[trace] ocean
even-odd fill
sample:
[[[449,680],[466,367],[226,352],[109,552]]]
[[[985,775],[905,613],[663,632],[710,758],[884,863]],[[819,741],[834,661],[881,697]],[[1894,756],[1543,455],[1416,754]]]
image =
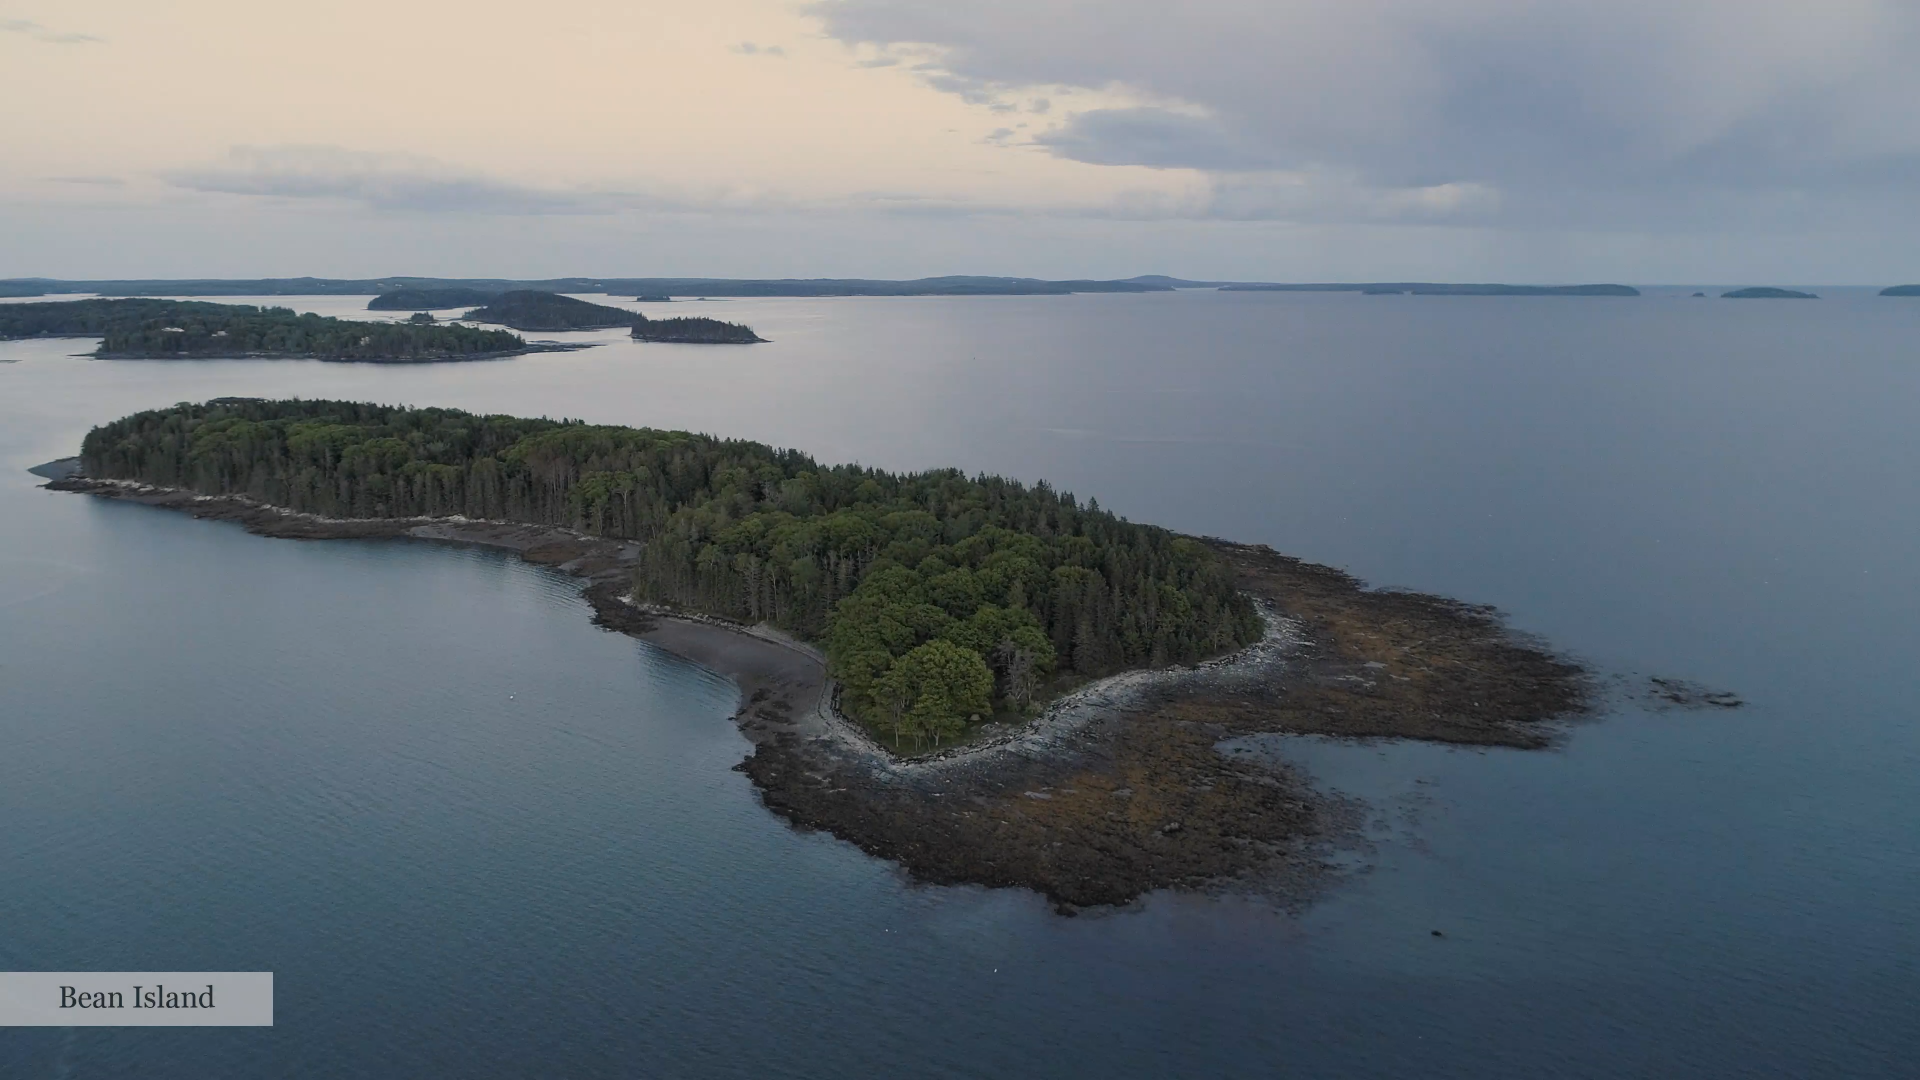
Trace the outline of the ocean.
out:
[[[1920,302],[1824,288],[1821,302],[1698,301],[1676,286],[1635,299],[1188,293],[1054,297],[775,299],[675,303],[672,311],[748,322],[772,343],[748,347],[639,345],[613,332],[536,336],[605,341],[604,348],[464,364],[389,366],[286,361],[92,361],[83,340],[0,343],[0,970],[272,970],[279,990],[273,1029],[13,1029],[0,1031],[0,1077],[328,1077],[1850,1077],[1911,1075],[1920,1050],[1920,563]],[[1280,749],[1326,788],[1365,801],[1367,839],[1326,894],[1293,912],[1241,898],[1156,894],[1135,907],[1063,919],[1032,893],[923,886],[828,835],[795,831],[762,808],[742,774],[731,683],[642,643],[592,627],[575,582],[496,553],[424,542],[272,541],[187,516],[40,490],[25,468],[74,453],[87,428],[135,410],[224,395],[331,397],[694,429],[895,469],[953,466],[1051,483],[1135,520],[1272,546],[1389,585],[1484,601],[1601,673],[1608,703],[1542,753],[1288,738]],[[1632,690],[1657,674],[1739,693],[1736,711],[1659,711]],[[364,297],[267,300],[325,314],[363,314]]]

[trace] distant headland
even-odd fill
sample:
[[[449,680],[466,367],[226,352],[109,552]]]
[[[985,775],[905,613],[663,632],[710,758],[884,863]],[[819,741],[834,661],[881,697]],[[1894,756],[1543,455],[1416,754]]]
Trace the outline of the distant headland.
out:
[[[654,320],[641,313],[544,291],[516,290],[495,296],[484,306],[466,313],[465,320],[501,324],[520,330],[547,331],[587,330],[631,327],[631,336],[642,341],[705,344],[745,344],[765,341],[747,326],[703,317],[685,317]]]
[[[639,316],[635,312],[548,292],[533,290],[514,290],[489,298],[484,305],[467,312],[463,317],[467,321],[502,324],[522,331],[559,331],[605,329],[631,326]]]
[[[953,275],[908,279],[827,278],[573,277],[539,279],[392,277],[348,279],[308,277],[244,279],[78,279],[24,278],[0,279],[0,297],[31,297],[73,294],[119,297],[313,296],[318,295],[372,296],[369,310],[442,310],[482,306],[504,293],[519,291],[618,296],[648,303],[668,302],[676,298],[988,296],[1063,296],[1088,293],[1164,293],[1180,290],[1218,290],[1232,292],[1346,292],[1372,295],[1578,297],[1634,297],[1642,295],[1636,287],[1614,283],[1559,285],[1393,281],[1355,282],[1292,282],[1191,279],[1151,274],[1121,279],[1050,279],[1005,276]],[[1881,291],[1882,296],[1920,296],[1920,285],[1897,285]]]
[[[275,358],[405,363],[488,359],[564,347],[530,344],[515,333],[454,325],[343,320],[279,308],[159,299],[97,299],[0,305],[0,340],[41,337],[100,338],[94,357],[118,359]]]
[[[1818,299],[1817,294],[1772,287],[1752,287],[1722,293],[1722,298],[1739,299]]]
[[[1555,286],[1413,282],[1309,283],[1185,279],[1161,275],[1143,275],[1125,279],[1053,279],[967,275],[953,275],[903,280],[851,278],[787,278],[777,279],[585,277],[538,279],[448,279],[412,277],[365,279],[286,278],[274,279],[134,279],[74,280],[39,278],[0,280],[0,296],[38,296],[73,292],[103,296],[153,296],[373,295],[372,310],[430,310],[481,305],[504,293],[522,291],[638,297],[641,302],[663,302],[674,298],[957,296],[1061,296],[1090,293],[1165,293],[1183,289],[1222,289],[1233,291],[1403,293],[1425,295],[1492,296],[1636,296],[1639,291],[1624,285]]]
[[[674,297],[792,297],[1046,295],[1167,292],[1177,288],[1217,286],[1226,282],[1194,282],[1156,276],[1119,280],[1050,280],[1033,278],[955,275],[904,280],[844,278],[790,279],[740,279],[684,277],[575,277],[540,279],[450,279],[400,276],[380,278],[340,279],[307,277],[252,279],[85,279],[20,278],[0,280],[0,296],[16,297],[67,294],[91,294],[106,297],[155,296],[213,296],[388,295],[404,291],[441,293],[465,289],[470,299],[432,306],[460,307],[483,303],[495,296],[518,289],[571,294],[627,295],[650,301]],[[374,310],[408,310],[413,301],[383,303]]]

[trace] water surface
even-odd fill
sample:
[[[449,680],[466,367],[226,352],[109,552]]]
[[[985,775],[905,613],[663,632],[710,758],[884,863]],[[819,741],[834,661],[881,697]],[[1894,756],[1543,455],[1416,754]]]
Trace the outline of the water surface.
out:
[[[264,1031],[0,1031],[0,1075],[185,1077],[1099,1075],[1846,1077],[1900,1074],[1920,1051],[1920,816],[1916,813],[1920,497],[1920,303],[1838,292],[1817,303],[1183,293],[1139,296],[749,300],[645,308],[747,321],[774,343],[738,349],[636,344],[604,331],[605,348],[484,363],[397,367],[278,361],[103,362],[71,357],[85,341],[0,344],[0,879],[0,969],[275,970],[278,1026]],[[426,544],[265,541],[228,525],[38,490],[24,467],[71,453],[89,426],[134,410],[226,394],[326,396],[709,430],[887,467],[957,466],[1052,482],[1136,519],[1273,545],[1373,579],[1484,600],[1608,672],[1681,675],[1741,692],[1752,704],[1735,714],[1650,713],[1624,701],[1547,754],[1284,739],[1276,750],[1375,807],[1373,867],[1299,917],[1236,902],[1159,896],[1133,911],[1067,921],[1028,894],[917,887],[846,845],[781,825],[730,767],[747,749],[728,721],[730,685],[633,640],[597,630],[569,581],[491,553]],[[351,316],[364,299],[263,300]]]

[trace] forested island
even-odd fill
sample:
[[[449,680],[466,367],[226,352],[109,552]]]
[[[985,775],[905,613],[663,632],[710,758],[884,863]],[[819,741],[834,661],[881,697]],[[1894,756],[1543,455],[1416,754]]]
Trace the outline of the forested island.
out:
[[[542,291],[516,290],[493,298],[486,306],[467,312],[464,318],[471,321],[501,323],[520,330],[585,330],[631,327],[631,336],[641,341],[710,344],[758,343],[764,340],[744,325],[700,317],[680,317],[654,321],[641,313]]]
[[[555,293],[533,290],[514,290],[489,298],[483,306],[467,312],[463,318],[469,321],[503,324],[517,330],[536,331],[561,331],[630,327],[640,315],[628,310],[581,300]]]
[[[1879,295],[1887,297],[1920,297],[1920,284],[1889,287],[1883,290]]]
[[[1259,639],[1262,625],[1221,559],[1204,546],[1151,526],[1133,524],[1049,488],[951,471],[901,475],[855,466],[825,467],[799,452],[687,433],[321,401],[233,401],[138,414],[90,432],[80,454],[85,474],[249,499],[330,518],[467,518],[553,525],[647,544],[632,584],[638,598],[730,619],[771,624],[823,645],[832,673],[845,687],[841,706],[888,740],[943,743],[996,712],[1022,712],[1055,671],[1084,679],[1132,666],[1189,663]]]
[[[1739,299],[1818,299],[1817,294],[1771,287],[1754,287],[1730,291],[1722,294],[1722,298]]]
[[[452,287],[448,288],[406,288],[383,293],[373,298],[367,305],[368,310],[430,311],[473,307],[486,304],[498,294],[472,288]]]
[[[1290,768],[1248,749],[1266,734],[1311,732],[1531,748],[1551,744],[1550,720],[1586,710],[1592,683],[1582,667],[1508,633],[1491,609],[1405,591],[1374,592],[1344,573],[1253,547],[1130,522],[1049,486],[948,470],[908,473],[822,464],[797,451],[691,433],[341,402],[223,399],[137,414],[90,431],[78,459],[41,468],[51,487],[236,521],[263,535],[309,538],[407,537],[498,546],[584,579],[596,620],[731,675],[742,689],[736,721],[754,748],[741,766],[771,811],[899,862],[924,881],[1036,888],[1069,914],[1078,905],[1123,903],[1160,887],[1296,889],[1317,864],[1300,846],[1339,833],[1343,818]]]
[[[343,320],[279,308],[154,299],[99,299],[0,305],[0,339],[38,336],[102,338],[95,357],[143,359],[252,357],[404,362],[480,359],[522,353],[534,348],[514,333],[461,326]]]
[[[701,317],[676,317],[664,319],[652,319],[642,315],[637,315],[630,335],[637,340],[648,342],[704,344],[748,344],[765,342],[749,327],[742,324]]]

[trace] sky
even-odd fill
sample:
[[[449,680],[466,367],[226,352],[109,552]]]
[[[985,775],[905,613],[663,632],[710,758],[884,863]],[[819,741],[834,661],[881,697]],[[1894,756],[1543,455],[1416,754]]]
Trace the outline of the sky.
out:
[[[301,5],[232,0],[0,0],[0,276],[916,276],[955,273],[1104,278],[1158,272],[1194,278],[1868,285],[1920,281],[1920,5],[1914,0],[1446,0],[618,0],[539,5],[478,0],[341,0]]]

